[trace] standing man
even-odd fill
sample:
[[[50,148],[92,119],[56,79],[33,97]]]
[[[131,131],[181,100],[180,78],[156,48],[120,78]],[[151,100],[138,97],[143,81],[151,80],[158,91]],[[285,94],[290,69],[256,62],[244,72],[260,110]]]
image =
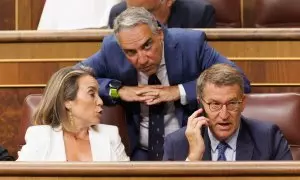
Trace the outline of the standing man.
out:
[[[287,141],[282,134],[276,125],[261,121],[251,120],[241,116],[241,114],[245,106],[245,101],[243,77],[238,71],[230,66],[223,64],[217,64],[202,72],[197,82],[197,93],[198,101],[203,105],[188,118],[187,126],[167,136],[165,140],[164,150],[164,160],[172,160],[177,161],[181,160],[196,161],[204,160],[221,161],[278,160],[292,160],[292,156]]]
[[[212,48],[208,44],[205,40],[205,34],[200,31],[180,29],[162,29],[158,24],[154,16],[144,8],[131,7],[124,11],[115,19],[114,26],[114,34],[104,38],[101,49],[96,53],[81,63],[93,68],[98,81],[100,85],[100,95],[106,105],[120,103],[125,108],[128,127],[131,151],[131,160],[162,160],[164,136],[186,125],[188,116],[197,109],[196,88],[196,80],[202,71],[214,64],[219,63],[225,63],[237,68],[235,64],[219,54]],[[244,75],[245,83],[245,92],[250,92],[250,84]]]
[[[204,0],[126,0],[126,2],[121,2],[112,7],[109,17],[109,27],[113,28],[113,22],[116,17],[128,7],[143,7],[153,14],[158,21],[166,27],[172,28],[176,27],[181,28],[216,28],[215,15],[215,10],[213,6]]]

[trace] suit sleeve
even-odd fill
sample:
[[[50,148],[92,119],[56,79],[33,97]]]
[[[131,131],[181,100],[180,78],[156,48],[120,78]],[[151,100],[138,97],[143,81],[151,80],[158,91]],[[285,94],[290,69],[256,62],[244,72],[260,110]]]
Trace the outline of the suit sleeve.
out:
[[[108,62],[106,54],[106,45],[105,41],[104,43],[105,39],[102,44],[102,46],[100,50],[91,56],[87,59],[77,64],[76,66],[81,65],[87,66],[92,68],[94,72],[99,85],[99,94],[104,102],[105,105],[114,105],[118,103],[110,97],[109,92],[109,85],[111,81],[119,81],[117,80],[112,79],[108,78],[105,78],[109,72],[108,68],[107,67]]]
[[[215,64],[223,63],[224,64],[228,64],[236,69],[241,72],[244,80],[244,92],[246,93],[250,93],[250,82],[246,77],[242,70],[233,63],[233,62],[222,56],[218,53],[211,47],[210,47],[205,39],[206,38],[204,33],[203,32],[198,41],[200,45],[199,44],[198,54],[199,54],[196,59],[197,63],[196,63],[199,69],[204,71],[206,69]],[[196,100],[196,79],[193,80],[182,84],[185,90],[187,97],[188,102],[192,102]]]
[[[115,161],[129,161],[129,158],[126,153],[125,150],[123,143],[122,144],[118,129],[117,127],[113,127],[112,130],[111,134],[112,138],[112,152],[115,156]]]
[[[14,161],[14,158],[13,157],[9,155],[7,150],[0,146],[0,161]]]
[[[272,160],[293,160],[293,158],[287,141],[283,135],[278,127],[279,126],[274,125],[274,126],[271,131],[272,131],[271,133],[272,135],[270,136],[274,138],[273,141],[272,147],[273,151],[272,156]]]
[[[42,128],[34,126],[27,128],[27,130],[25,136],[25,141],[26,143],[21,149],[18,153],[18,157],[17,161],[39,161],[43,160],[46,150],[45,145],[50,143],[45,137],[46,134],[45,133],[46,128]]]

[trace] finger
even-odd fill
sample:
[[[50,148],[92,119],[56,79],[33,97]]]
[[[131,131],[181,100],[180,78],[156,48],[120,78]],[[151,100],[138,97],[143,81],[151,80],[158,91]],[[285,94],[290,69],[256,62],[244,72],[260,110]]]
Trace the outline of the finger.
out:
[[[191,120],[190,126],[193,128],[198,128],[196,127],[198,123],[199,122],[204,122],[206,125],[206,118],[201,116],[202,117],[198,117]]]
[[[146,102],[153,101],[153,99],[157,98],[154,96],[138,96],[139,98],[139,102],[143,102],[146,104],[148,103]]]
[[[196,110],[193,114],[189,116],[188,120],[187,125],[190,125],[188,124],[192,122],[192,119],[194,119],[200,115],[203,110],[202,109],[201,107],[200,109]]]
[[[196,129],[198,130],[199,128],[199,132],[202,126],[206,126],[207,124],[207,123],[206,119],[202,119],[202,120],[197,121],[195,128]]]
[[[157,91],[151,91],[141,94],[141,96],[149,96],[158,97],[159,96],[159,92]]]
[[[151,100],[146,102],[146,104],[150,106],[153,105],[157,104],[162,103],[161,99],[159,98],[155,98]]]
[[[148,87],[155,89],[161,89],[165,87],[162,85],[149,85]]]

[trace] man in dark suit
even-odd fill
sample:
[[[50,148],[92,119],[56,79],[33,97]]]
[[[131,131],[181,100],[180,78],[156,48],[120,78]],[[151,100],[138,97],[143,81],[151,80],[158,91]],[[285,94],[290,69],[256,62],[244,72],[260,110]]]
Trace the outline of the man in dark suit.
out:
[[[113,20],[122,12],[129,6],[144,7],[153,14],[160,23],[167,27],[172,28],[176,27],[181,28],[216,28],[215,15],[215,10],[213,6],[204,0],[126,0],[126,2],[122,2],[112,7],[109,17],[109,27],[113,28]]]
[[[11,156],[9,156],[8,151],[2,147],[0,145],[0,161],[14,161],[14,158]]]
[[[287,142],[276,125],[265,122],[255,120],[251,120],[241,116],[243,110],[245,105],[245,96],[243,92],[243,77],[238,71],[230,66],[223,64],[217,64],[204,71],[197,80],[197,92],[198,100],[202,106],[190,116],[186,127],[182,128],[175,132],[168,135],[165,140],[164,149],[164,160],[173,160],[177,161],[184,160],[190,161],[207,160],[211,160],[216,161],[220,160],[227,161],[252,160],[292,160],[292,156]]]
[[[225,63],[237,68],[235,64],[219,54],[212,48],[208,44],[205,40],[205,35],[202,31],[179,29],[162,29],[158,24],[156,20],[150,12],[143,8],[131,7],[124,11],[116,18],[114,28],[114,34],[104,38],[100,51],[90,57],[81,63],[93,68],[100,87],[99,93],[103,100],[105,105],[121,103],[126,112],[131,152],[131,160],[154,160],[147,155],[152,151],[153,139],[157,138],[161,139],[156,141],[158,160],[162,160],[163,148],[163,137],[185,125],[188,117],[197,107],[196,92],[196,80],[202,71],[214,64],[219,63]],[[156,114],[160,117],[159,112],[154,113],[151,109],[163,103],[165,107],[157,108],[164,116],[159,122],[163,122],[162,127],[156,123],[153,124],[161,127],[156,129],[160,134],[154,138],[150,138],[155,132],[149,134],[149,130],[153,130],[151,114]],[[245,91],[250,92],[250,82],[245,78]],[[159,80],[162,85],[157,85]],[[156,78],[156,85],[153,83]]]

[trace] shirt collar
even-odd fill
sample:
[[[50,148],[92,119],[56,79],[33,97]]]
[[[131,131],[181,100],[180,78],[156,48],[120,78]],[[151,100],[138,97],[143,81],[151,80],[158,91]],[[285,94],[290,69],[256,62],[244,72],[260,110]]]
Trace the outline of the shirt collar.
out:
[[[231,148],[234,151],[236,151],[237,138],[238,136],[240,127],[238,127],[238,128],[234,134],[225,141],[228,145],[230,149]],[[208,133],[210,140],[211,144],[211,148],[213,152],[216,152],[218,144],[221,142],[215,138],[210,129],[209,127],[208,129]]]

